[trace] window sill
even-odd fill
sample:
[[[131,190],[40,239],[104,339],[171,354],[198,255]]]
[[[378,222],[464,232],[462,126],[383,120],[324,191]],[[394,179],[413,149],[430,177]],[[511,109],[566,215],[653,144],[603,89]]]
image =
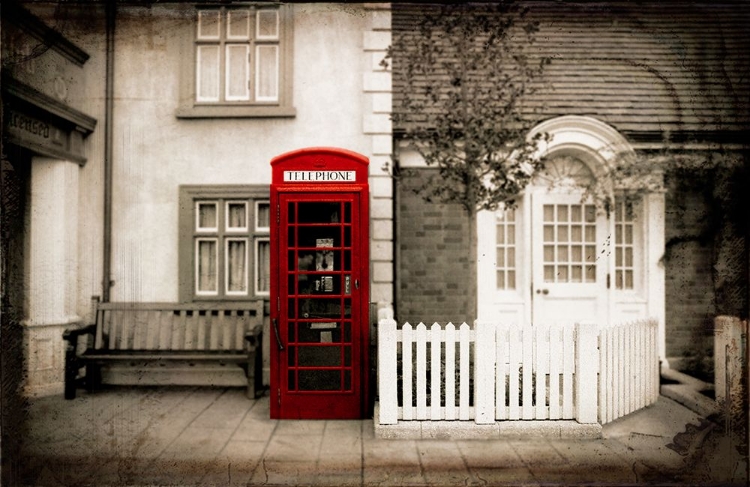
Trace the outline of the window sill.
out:
[[[234,105],[236,106],[222,105],[190,105],[177,108],[176,115],[177,118],[189,119],[210,118],[292,118],[296,116],[296,109],[293,107],[275,106],[264,106],[260,105],[248,106]]]

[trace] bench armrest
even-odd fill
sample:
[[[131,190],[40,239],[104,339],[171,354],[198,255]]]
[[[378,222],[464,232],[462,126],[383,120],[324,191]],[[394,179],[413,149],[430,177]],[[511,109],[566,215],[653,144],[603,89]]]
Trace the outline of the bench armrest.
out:
[[[247,343],[250,350],[254,350],[260,346],[260,341],[262,336],[263,326],[258,324],[251,330],[246,333],[244,338]]]
[[[83,327],[66,329],[63,333],[63,339],[70,342],[76,342],[80,336],[90,334],[94,334],[96,330],[96,324],[91,324]]]

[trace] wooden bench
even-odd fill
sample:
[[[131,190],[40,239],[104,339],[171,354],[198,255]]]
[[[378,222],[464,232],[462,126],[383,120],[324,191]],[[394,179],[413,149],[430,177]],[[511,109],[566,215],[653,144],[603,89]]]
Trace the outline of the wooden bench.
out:
[[[244,369],[248,382],[248,397],[255,397],[262,392],[262,350],[263,300],[246,302],[225,303],[95,303],[96,322],[85,327],[66,330],[62,337],[66,341],[65,382],[65,399],[74,399],[78,385],[91,390],[102,384],[101,366],[114,364],[137,366],[157,362],[160,366],[171,362],[180,362],[189,364],[210,363],[239,365]],[[79,377],[81,368],[85,368],[85,376]]]

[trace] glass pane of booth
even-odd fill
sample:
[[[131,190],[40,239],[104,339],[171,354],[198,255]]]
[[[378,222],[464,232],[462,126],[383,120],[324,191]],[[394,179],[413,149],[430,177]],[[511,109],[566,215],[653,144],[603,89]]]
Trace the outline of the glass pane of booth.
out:
[[[351,201],[292,201],[287,206],[287,285],[288,307],[287,311],[288,367],[288,389],[298,391],[342,391],[351,389],[352,345],[352,294],[354,283],[352,275],[352,245],[353,237]]]

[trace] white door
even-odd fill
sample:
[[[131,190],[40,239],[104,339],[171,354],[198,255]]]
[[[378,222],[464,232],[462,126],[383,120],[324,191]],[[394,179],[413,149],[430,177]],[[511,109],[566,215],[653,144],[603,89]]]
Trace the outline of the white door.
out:
[[[579,192],[556,193],[544,190],[535,192],[531,196],[531,260],[532,266],[531,299],[531,321],[535,324],[581,322],[606,323],[608,312],[608,294],[607,277],[610,259],[608,221],[603,211],[598,211],[594,203],[583,203]]]

